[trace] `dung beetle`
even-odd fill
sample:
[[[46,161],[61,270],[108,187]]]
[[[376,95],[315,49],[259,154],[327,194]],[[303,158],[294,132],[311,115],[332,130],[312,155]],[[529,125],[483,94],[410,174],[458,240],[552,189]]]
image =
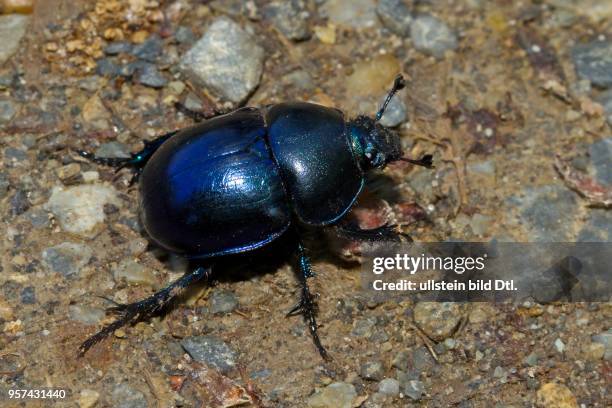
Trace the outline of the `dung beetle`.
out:
[[[127,158],[103,158],[84,151],[77,151],[80,155],[97,163],[118,168],[131,167],[140,184],[140,216],[145,231],[153,242],[169,251],[200,262],[202,266],[197,267],[155,294],[139,302],[119,305],[110,309],[119,313],[119,318],[85,341],[79,348],[80,355],[120,327],[158,312],[192,283],[209,277],[211,273],[211,258],[255,250],[290,232],[295,238],[301,293],[300,300],[288,314],[303,314],[316,347],[323,358],[328,359],[328,355],[318,336],[314,300],[307,283],[313,273],[300,236],[300,227],[334,227],[350,238],[363,240],[398,239],[400,235],[391,224],[367,231],[343,220],[363,188],[366,173],[394,161],[401,160],[425,167],[432,167],[432,155],[426,155],[417,161],[403,157],[399,136],[379,123],[393,95],[405,86],[404,78],[399,74],[375,118],[360,115],[348,122],[340,110],[303,102],[282,103],[262,108],[242,108],[184,129],[172,132],[145,143],[145,148]]]

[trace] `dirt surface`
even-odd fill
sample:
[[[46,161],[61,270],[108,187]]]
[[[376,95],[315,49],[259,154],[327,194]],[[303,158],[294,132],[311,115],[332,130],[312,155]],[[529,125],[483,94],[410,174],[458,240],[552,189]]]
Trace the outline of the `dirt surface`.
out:
[[[144,298],[181,275],[189,267],[185,261],[147,243],[138,222],[138,188],[129,186],[130,173],[92,164],[74,154],[73,148],[122,154],[142,148],[142,141],[194,123],[173,106],[179,101],[208,115],[242,105],[261,106],[287,100],[306,100],[343,109],[348,116],[373,113],[398,72],[403,72],[409,83],[400,94],[398,133],[409,156],[434,153],[435,170],[416,168],[408,163],[394,164],[371,178],[354,214],[363,224],[374,226],[391,219],[416,241],[610,241],[612,214],[609,209],[612,131],[606,114],[606,89],[576,75],[575,45],[600,40],[608,45],[612,36],[612,12],[606,1],[490,1],[406,2],[411,15],[433,14],[452,30],[442,53],[415,46],[415,34],[398,34],[373,11],[374,1],[295,2],[302,13],[292,17],[288,28],[277,21],[265,2],[46,0],[35,6],[19,49],[0,67],[2,110],[0,149],[0,329],[0,406],[110,407],[231,406],[240,403],[274,407],[395,406],[462,407],[611,407],[612,366],[609,333],[612,310],[609,303],[469,304],[443,311],[424,309],[425,317],[415,318],[413,301],[379,302],[360,288],[359,246],[340,241],[333,234],[311,230],[306,240],[317,276],[310,283],[317,295],[320,335],[333,360],[324,363],[313,345],[303,320],[285,316],[298,299],[298,284],[284,246],[216,266],[213,285],[196,287],[167,313],[124,328],[77,359],[78,345],[114,318],[107,307]],[[255,89],[241,103],[229,102],[214,87],[195,80],[179,68],[183,56],[221,15],[234,20],[263,49],[262,74]],[[7,400],[8,389],[61,388],[69,394],[64,400]],[[456,322],[434,341],[424,332],[425,322],[441,318]],[[400,391],[384,393],[384,379],[395,379]],[[127,76],[118,69],[138,61],[144,63]],[[343,22],[343,11],[358,10]],[[151,49],[133,51],[145,42]]]

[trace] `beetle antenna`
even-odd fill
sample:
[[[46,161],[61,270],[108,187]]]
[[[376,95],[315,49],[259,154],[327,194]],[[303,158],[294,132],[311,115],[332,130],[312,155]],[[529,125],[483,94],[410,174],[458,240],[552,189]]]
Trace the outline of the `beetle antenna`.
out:
[[[434,168],[431,154],[426,154],[419,159],[417,160],[403,157],[399,159],[399,160],[408,162],[417,165],[431,169],[432,168]]]
[[[378,122],[382,117],[386,109],[392,98],[397,92],[405,87],[406,82],[401,74],[398,74],[394,81],[393,87],[388,94],[383,104],[379,110],[376,115],[376,121]]]

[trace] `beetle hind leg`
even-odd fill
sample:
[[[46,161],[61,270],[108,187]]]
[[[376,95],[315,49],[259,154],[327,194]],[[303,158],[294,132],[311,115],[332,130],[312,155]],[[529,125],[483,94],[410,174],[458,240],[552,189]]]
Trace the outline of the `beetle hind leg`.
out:
[[[117,319],[89,338],[79,346],[78,355],[81,357],[92,347],[110,335],[116,330],[128,324],[143,320],[155,314],[163,309],[189,286],[197,281],[209,278],[212,268],[200,266],[194,270],[186,274],[166,287],[147,298],[140,301],[128,304],[116,304],[108,310],[119,315]]]
[[[299,277],[301,288],[301,293],[299,302],[287,313],[287,316],[292,316],[298,314],[302,314],[307,325],[316,348],[323,359],[327,361],[331,359],[321,342],[318,333],[318,326],[316,320],[316,306],[314,301],[314,297],[311,293],[307,281],[308,278],[314,276],[306,253],[301,241],[298,241],[298,246],[297,251],[298,255]]]

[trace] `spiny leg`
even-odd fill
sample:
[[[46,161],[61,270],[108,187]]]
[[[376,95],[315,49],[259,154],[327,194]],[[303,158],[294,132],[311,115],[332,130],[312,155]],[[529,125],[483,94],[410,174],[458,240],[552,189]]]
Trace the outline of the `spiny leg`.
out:
[[[89,152],[81,150],[76,150],[76,153],[85,158],[95,163],[115,168],[117,172],[123,168],[128,167],[133,170],[133,176],[130,182],[131,185],[137,180],[144,166],[156,150],[167,140],[179,131],[174,131],[163,135],[151,141],[144,141],[144,147],[140,152],[132,153],[130,158],[113,158],[99,157]]]
[[[384,224],[383,226],[371,229],[362,229],[357,224],[345,222],[346,223],[339,224],[334,227],[339,236],[353,240],[360,241],[384,241],[401,242],[401,236],[410,242],[412,242],[412,238],[407,234],[397,231],[397,225]]]
[[[298,264],[299,270],[298,275],[301,287],[301,293],[299,302],[287,313],[287,317],[297,314],[302,314],[307,324],[314,343],[321,357],[326,360],[330,360],[330,357],[321,342],[318,333],[318,328],[316,320],[316,311],[313,296],[310,292],[307,281],[308,278],[314,276],[309,259],[306,254],[304,247],[298,236],[297,248]]]
[[[211,271],[210,267],[199,266],[194,270],[186,274],[163,289],[157,292],[151,296],[138,302],[113,307],[109,309],[114,312],[120,314],[119,318],[82,343],[77,354],[81,357],[93,346],[111,334],[116,330],[130,323],[143,320],[160,311],[166,306],[189,286],[194,283],[203,279],[207,279],[210,275]]]

